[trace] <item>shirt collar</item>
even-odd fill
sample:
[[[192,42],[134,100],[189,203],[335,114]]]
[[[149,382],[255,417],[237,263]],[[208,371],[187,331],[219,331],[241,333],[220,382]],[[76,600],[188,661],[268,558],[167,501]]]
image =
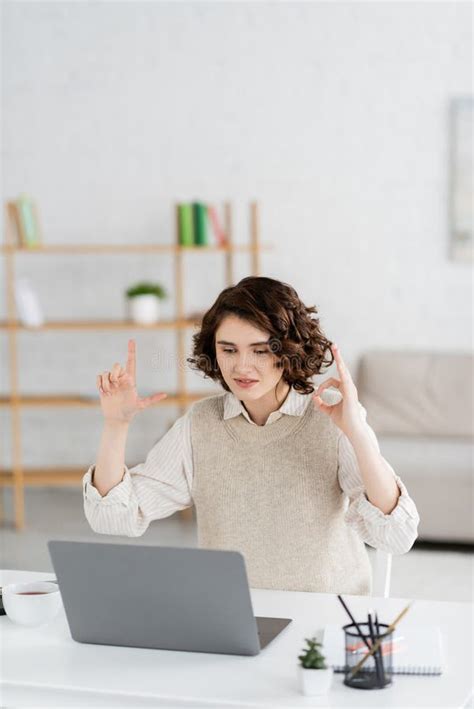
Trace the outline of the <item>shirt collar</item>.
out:
[[[265,425],[272,423],[280,418],[283,414],[295,416],[301,416],[304,412],[312,395],[310,394],[300,394],[292,386],[285,400],[279,408],[279,409],[271,413],[266,422]],[[224,399],[224,411],[223,418],[227,419],[235,417],[241,414],[246,418],[249,423],[256,425],[251,419],[246,409],[236,395],[232,392],[226,392]]]

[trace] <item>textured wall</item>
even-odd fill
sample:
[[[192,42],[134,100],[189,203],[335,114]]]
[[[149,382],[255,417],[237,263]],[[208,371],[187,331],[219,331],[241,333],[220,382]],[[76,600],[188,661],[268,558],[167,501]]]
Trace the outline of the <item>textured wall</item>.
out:
[[[326,334],[339,342],[351,367],[365,348],[402,347],[458,350],[470,347],[470,268],[448,260],[448,100],[471,91],[471,9],[468,3],[227,3],[3,2],[2,161],[4,200],[26,190],[38,198],[47,242],[168,242],[173,239],[171,201],[198,198],[216,201],[230,197],[238,208],[236,240],[246,240],[246,202],[255,197],[261,201],[263,237],[277,247],[263,258],[263,274],[291,282],[305,301],[320,306]],[[109,257],[20,256],[17,272],[30,275],[48,318],[121,317],[123,287],[143,276],[155,277],[173,290],[173,274],[170,257],[113,256]],[[21,381],[24,392],[95,392],[95,374],[124,357],[128,333],[84,333],[21,335]],[[99,411],[49,410],[25,412],[26,460],[30,463],[88,463],[94,458],[100,432]],[[157,367],[156,352],[163,362],[173,358],[173,335],[138,334],[140,390],[172,389],[176,378],[172,367]],[[186,309],[207,308],[224,285],[220,256],[186,256]],[[143,413],[132,429],[127,459],[133,463],[166,429],[177,413],[170,408]],[[6,389],[5,336],[1,335],[2,389]],[[236,278],[247,275],[247,259],[239,256]],[[206,384],[190,372],[189,384],[199,390]],[[164,317],[173,313],[173,300],[164,304]]]

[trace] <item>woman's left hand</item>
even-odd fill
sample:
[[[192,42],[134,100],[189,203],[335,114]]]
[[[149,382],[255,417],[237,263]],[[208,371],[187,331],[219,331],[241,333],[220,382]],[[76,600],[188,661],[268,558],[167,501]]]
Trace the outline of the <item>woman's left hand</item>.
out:
[[[321,383],[313,395],[314,404],[316,409],[321,411],[329,416],[339,429],[349,438],[361,430],[364,426],[364,422],[361,416],[357,390],[350,374],[341,356],[338,346],[333,343],[331,350],[334,356],[339,376],[339,379],[334,378],[330,378]],[[329,387],[333,387],[339,390],[342,395],[342,400],[338,403],[334,405],[325,404],[321,397],[322,392]]]

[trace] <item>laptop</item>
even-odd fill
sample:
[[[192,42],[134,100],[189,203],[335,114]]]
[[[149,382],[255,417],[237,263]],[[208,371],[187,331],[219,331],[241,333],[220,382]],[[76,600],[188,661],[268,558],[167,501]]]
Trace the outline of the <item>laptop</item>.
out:
[[[191,548],[50,540],[48,548],[59,586],[72,638],[77,642],[132,647],[242,655],[256,655],[272,641],[292,620],[285,618],[254,617],[244,558],[240,552]]]

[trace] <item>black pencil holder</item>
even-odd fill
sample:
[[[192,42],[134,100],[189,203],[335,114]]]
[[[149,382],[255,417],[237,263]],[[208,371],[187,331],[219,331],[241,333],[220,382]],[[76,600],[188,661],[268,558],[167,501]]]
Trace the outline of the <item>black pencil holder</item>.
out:
[[[366,645],[361,638],[355,625],[351,623],[343,626],[345,637],[345,673],[344,684],[350,687],[362,689],[380,689],[392,684],[392,631],[385,636],[378,650],[368,658],[356,673],[352,675],[352,671],[369,651]],[[372,645],[368,622],[357,623],[360,629],[370,646]],[[374,634],[374,639],[376,643],[380,637],[385,635],[389,626],[379,622],[379,634]]]

